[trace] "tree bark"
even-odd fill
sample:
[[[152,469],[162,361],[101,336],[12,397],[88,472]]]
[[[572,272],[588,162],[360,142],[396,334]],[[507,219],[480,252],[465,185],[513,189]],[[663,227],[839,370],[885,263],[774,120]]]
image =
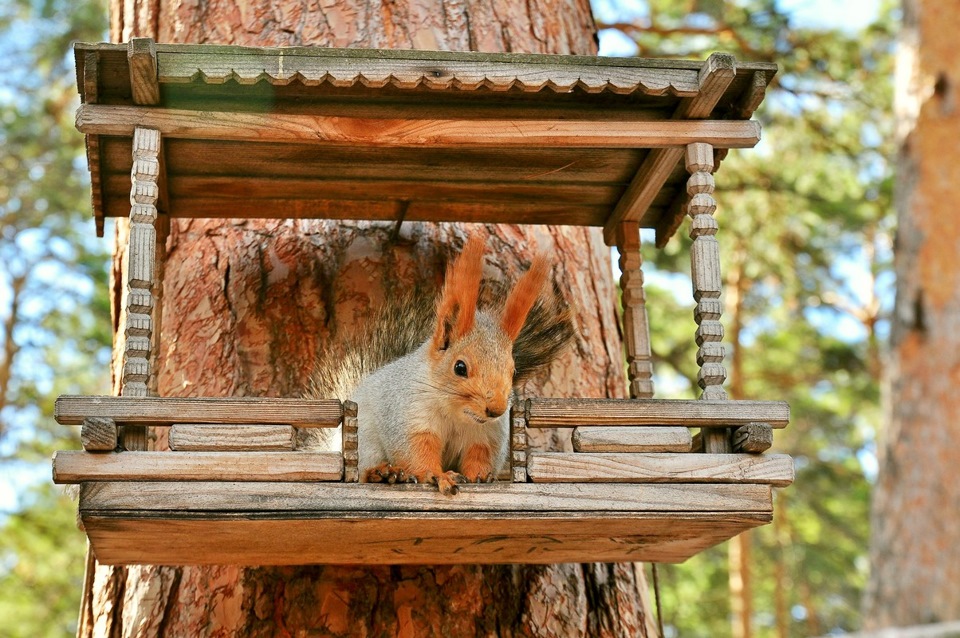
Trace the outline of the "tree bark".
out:
[[[159,376],[160,396],[299,396],[310,373],[317,347],[337,331],[349,331],[399,285],[442,281],[442,266],[467,232],[489,234],[487,274],[512,279],[537,250],[553,256],[557,280],[575,304],[579,335],[575,348],[554,365],[548,377],[531,381],[528,393],[552,396],[623,397],[626,388],[609,254],[598,231],[578,228],[405,223],[396,239],[389,224],[311,220],[176,220],[171,227],[164,284],[164,317]],[[654,636],[642,569],[637,565],[568,564],[549,566],[361,567],[97,567],[82,634],[102,636],[199,635],[290,636]],[[398,0],[394,2],[230,1],[112,0],[111,36],[116,42],[147,35],[162,42],[221,43],[268,46],[301,45],[593,54],[595,50],[595,29],[587,0]],[[569,446],[555,434],[540,435],[535,445]],[[120,276],[124,264],[116,262],[114,272]]]
[[[945,0],[903,0],[904,16],[896,84],[899,149],[896,199],[899,221],[896,249],[897,292],[892,330],[891,382],[887,399],[887,426],[881,446],[879,479],[875,492],[872,517],[871,575],[865,598],[865,625],[870,628],[931,623],[960,617],[960,547],[955,538],[960,525],[960,399],[956,386],[960,378],[957,354],[960,348],[960,228],[955,222],[956,167],[960,161],[960,133],[958,52],[954,36],[960,20],[954,4]]]

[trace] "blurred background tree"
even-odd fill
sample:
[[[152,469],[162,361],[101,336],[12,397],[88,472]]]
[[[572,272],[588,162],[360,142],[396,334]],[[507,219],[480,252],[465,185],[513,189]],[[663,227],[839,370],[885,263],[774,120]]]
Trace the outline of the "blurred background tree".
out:
[[[775,447],[796,457],[796,485],[778,493],[774,525],[755,530],[678,566],[660,567],[665,633],[675,636],[811,636],[860,628],[860,599],[866,583],[869,499],[876,468],[875,437],[880,418],[879,392],[892,297],[893,58],[899,11],[893,3],[853,3],[842,8],[829,2],[652,0],[627,4],[597,0],[593,7],[601,28],[601,51],[652,56],[702,57],[705,51],[728,51],[740,59],[776,62],[781,68],[757,116],[764,124],[764,140],[754,151],[731,153],[717,177],[718,215],[726,293],[725,323],[730,393],[734,398],[785,399],[792,405],[791,426],[775,438]],[[696,376],[687,246],[677,242],[662,251],[646,251],[649,310],[659,397],[693,396]]]
[[[71,48],[74,40],[101,40],[106,28],[105,7],[97,0],[18,0],[0,3],[0,283],[0,593],[0,636],[62,636],[75,630],[84,563],[84,539],[75,529],[74,502],[49,482],[49,458],[54,449],[78,446],[74,433],[52,423],[53,399],[60,393],[104,393],[108,387],[110,331],[106,245],[94,236],[82,141],[72,125],[77,101]]]
[[[724,249],[729,390],[736,397],[789,400],[794,413],[790,429],[777,434],[776,447],[797,457],[797,484],[778,495],[775,524],[659,573],[667,636],[806,636],[860,627],[860,599],[866,580],[869,499],[875,466],[875,433],[879,417],[879,386],[892,292],[892,63],[898,11],[891,2],[856,3],[841,10],[827,1],[721,0],[593,0],[603,54],[704,58],[709,51],[729,51],[740,59],[774,61],[782,67],[759,114],[766,138],[755,151],[731,153],[717,179],[718,218]],[[100,0],[9,0],[0,10],[0,343],[0,636],[62,635],[74,631],[83,570],[83,538],[73,527],[74,504],[48,483],[50,450],[77,446],[71,432],[52,424],[52,399],[59,393],[107,393],[110,334],[106,244],[94,238],[81,139],[71,120],[77,101],[70,42],[104,40],[107,16]],[[659,397],[692,396],[696,371],[687,246],[675,241],[666,251],[645,250]]]

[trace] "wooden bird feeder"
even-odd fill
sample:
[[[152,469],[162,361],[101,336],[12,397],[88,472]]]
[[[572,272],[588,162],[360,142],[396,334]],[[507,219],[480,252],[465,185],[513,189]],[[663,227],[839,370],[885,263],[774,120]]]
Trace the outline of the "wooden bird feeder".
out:
[[[80,425],[84,451],[59,452],[54,459],[54,481],[80,484],[80,520],[98,560],[105,564],[528,563],[607,561],[677,562],[772,518],[771,487],[789,485],[794,477],[791,457],[767,453],[773,429],[786,426],[790,413],[785,402],[728,400],[724,391],[720,274],[713,173],[728,149],[755,146],[760,128],[751,118],[777,68],[714,53],[705,62],[534,55],[156,44],[146,38],[125,45],[79,44],[75,49],[81,99],[76,125],[85,136],[98,233],[106,217],[129,217],[129,266],[124,305],[125,356],[120,397],[60,397],[55,410],[58,423]],[[618,246],[631,400],[533,398],[513,408],[510,476],[492,485],[469,485],[451,499],[426,486],[389,486],[357,483],[357,410],[352,402],[256,398],[167,398],[155,396],[164,242],[171,217],[277,217],[585,225],[602,227],[607,243]],[[654,400],[638,229],[653,228],[662,247],[688,216],[689,223],[701,400]],[[343,453],[296,450],[295,428],[343,426]],[[574,453],[527,451],[527,428],[574,428]],[[170,451],[148,450],[149,428],[169,428]]]

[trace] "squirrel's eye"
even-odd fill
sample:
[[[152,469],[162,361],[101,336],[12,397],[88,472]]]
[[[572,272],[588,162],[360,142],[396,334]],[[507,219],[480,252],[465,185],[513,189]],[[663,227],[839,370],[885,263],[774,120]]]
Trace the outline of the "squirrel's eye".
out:
[[[467,377],[467,367],[465,363],[461,360],[457,360],[454,366],[454,371],[457,376]]]

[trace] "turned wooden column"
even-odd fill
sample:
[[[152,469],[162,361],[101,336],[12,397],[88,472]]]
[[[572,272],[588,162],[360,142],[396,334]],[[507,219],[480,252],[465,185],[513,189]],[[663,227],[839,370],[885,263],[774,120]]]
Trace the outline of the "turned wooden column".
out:
[[[713,176],[714,164],[714,147],[705,143],[693,143],[686,147],[686,167],[690,175],[687,184],[687,191],[690,197],[687,211],[691,221],[690,237],[694,240],[691,249],[691,274],[695,306],[694,317],[697,324],[696,342],[699,347],[697,361],[699,366],[698,383],[702,391],[701,400],[722,400],[728,397],[722,386],[727,375],[723,365],[724,349],[722,344],[723,328],[720,320],[722,312],[722,286],[718,243],[716,237],[718,226],[714,217],[716,202],[713,196],[715,185]],[[708,453],[731,452],[730,434],[725,429],[712,429],[703,431],[703,451]]]
[[[128,265],[126,285],[126,307],[124,359],[121,381],[121,396],[148,397],[148,381],[150,381],[156,311],[155,295],[157,267],[157,229],[159,186],[160,164],[159,160],[160,133],[153,129],[135,128],[132,147],[133,161],[131,172],[131,205],[128,247]],[[146,450],[145,427],[124,426],[122,436],[124,449]]]
[[[627,368],[630,398],[652,398],[654,393],[652,364],[648,320],[646,310],[643,283],[640,231],[638,222],[627,222],[618,225],[616,239],[619,255],[619,265],[621,272],[620,283],[622,294],[622,315],[624,340],[628,370]]]

